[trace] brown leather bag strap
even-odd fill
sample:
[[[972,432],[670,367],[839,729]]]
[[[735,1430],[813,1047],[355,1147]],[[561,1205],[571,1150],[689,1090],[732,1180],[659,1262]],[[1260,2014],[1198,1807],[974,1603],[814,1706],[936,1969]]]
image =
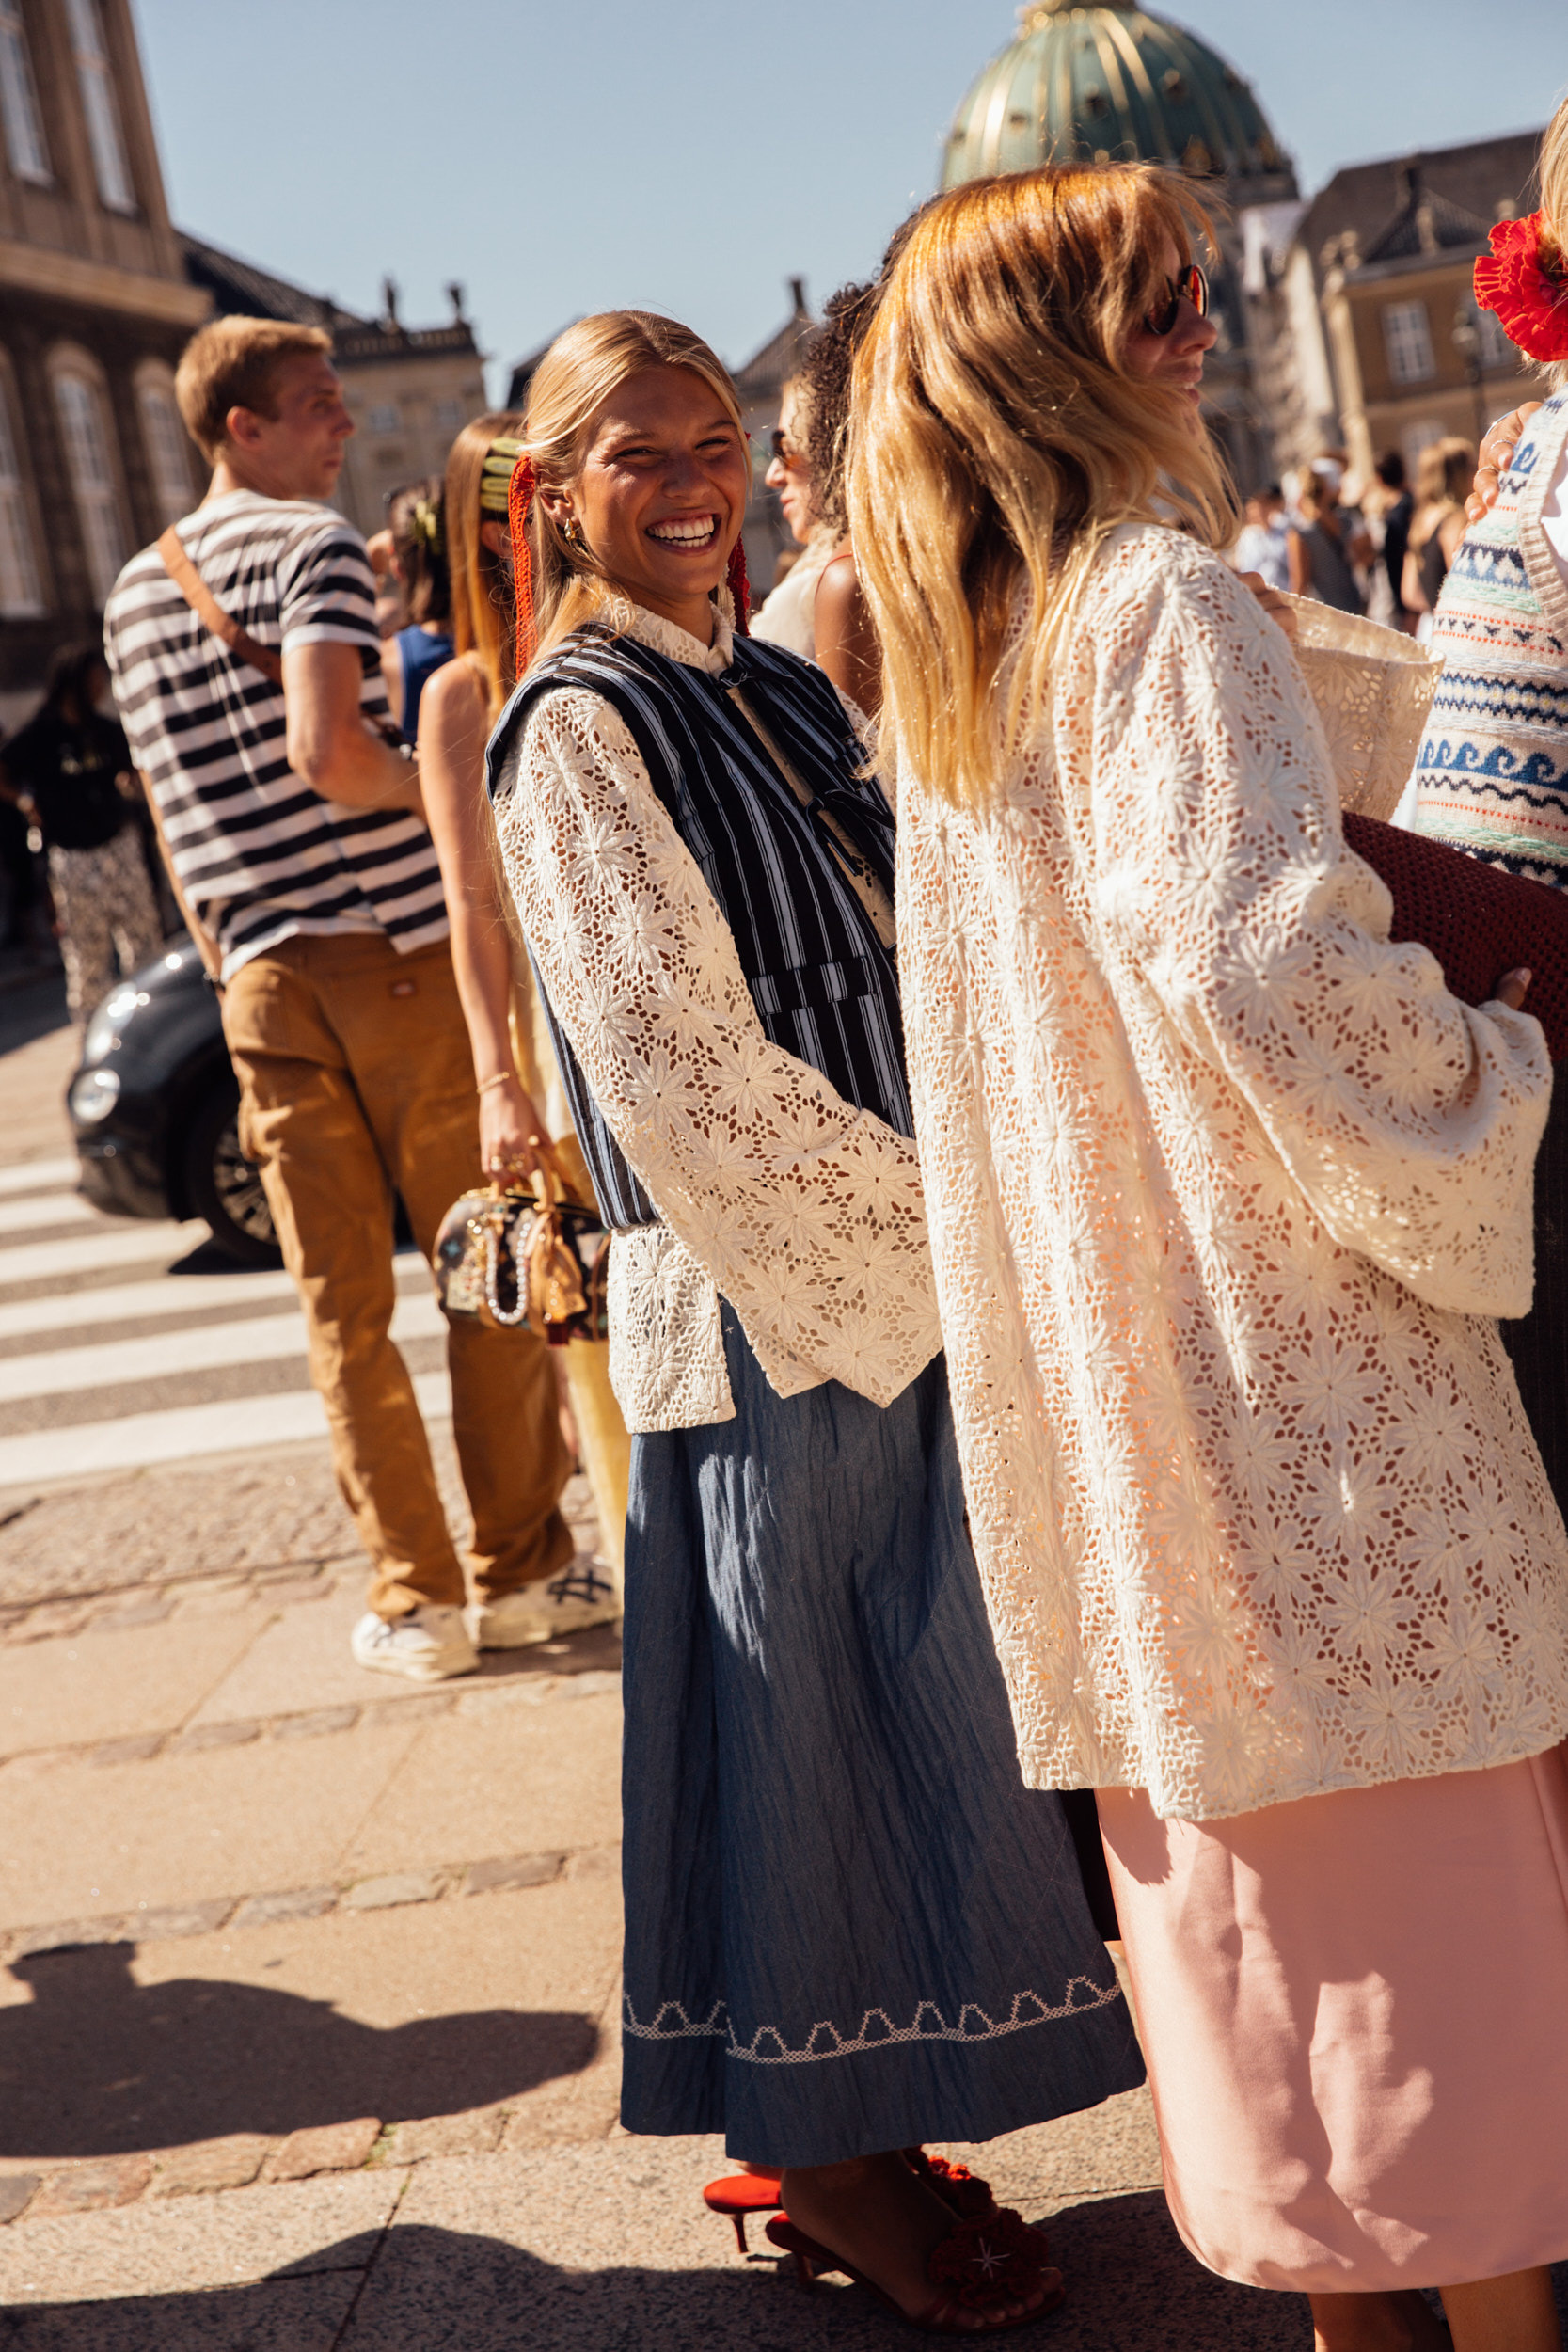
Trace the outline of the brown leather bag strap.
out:
[[[204,626],[224,643],[235,656],[261,672],[276,686],[282,687],[283,675],[280,654],[253,639],[217,602],[186,552],[172,524],[158,540],[157,549],[166,572]]]

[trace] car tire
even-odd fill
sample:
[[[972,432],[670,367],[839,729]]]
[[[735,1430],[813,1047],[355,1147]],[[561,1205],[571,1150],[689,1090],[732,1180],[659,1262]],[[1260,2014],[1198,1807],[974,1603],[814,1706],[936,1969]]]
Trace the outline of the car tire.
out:
[[[256,1167],[242,1153],[238,1135],[239,1090],[231,1083],[216,1085],[198,1101],[186,1138],[184,1165],[185,1193],[193,1213],[207,1221],[215,1247],[237,1263],[275,1268],[282,1263],[272,1217]]]

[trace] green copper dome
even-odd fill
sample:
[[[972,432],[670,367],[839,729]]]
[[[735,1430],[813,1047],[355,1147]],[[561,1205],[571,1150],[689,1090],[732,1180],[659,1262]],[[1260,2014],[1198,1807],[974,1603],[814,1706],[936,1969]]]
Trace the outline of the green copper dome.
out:
[[[1145,160],[1176,165],[1197,176],[1223,175],[1232,180],[1273,178],[1291,169],[1248,85],[1238,72],[1193,35],[1125,0],[1085,6],[1070,0],[1038,0],[1021,10],[1019,37],[981,74],[959,107],[948,140],[942,183],[945,189],[988,173],[1028,169],[1050,161]]]

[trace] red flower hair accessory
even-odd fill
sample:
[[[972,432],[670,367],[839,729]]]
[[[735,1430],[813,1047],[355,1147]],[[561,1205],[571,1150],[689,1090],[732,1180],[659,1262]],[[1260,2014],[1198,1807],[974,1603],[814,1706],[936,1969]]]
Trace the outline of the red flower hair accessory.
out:
[[[1510,340],[1529,358],[1543,363],[1568,360],[1568,287],[1560,277],[1561,258],[1544,231],[1543,215],[1539,211],[1522,219],[1497,221],[1490,232],[1491,254],[1477,261],[1474,269],[1475,298],[1480,309],[1495,312]]]

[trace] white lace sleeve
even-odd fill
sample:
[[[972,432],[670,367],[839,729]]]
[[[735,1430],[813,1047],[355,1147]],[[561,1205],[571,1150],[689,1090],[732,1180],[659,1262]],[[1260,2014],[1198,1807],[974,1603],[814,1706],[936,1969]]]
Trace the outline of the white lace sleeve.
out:
[[[915,1145],[872,1115],[845,1103],[821,1074],[770,1043],[761,1028],[727,924],[652,786],[631,736],[611,706],[587,691],[562,688],[542,697],[530,714],[495,812],[503,866],[555,1012],[566,1030],[607,1121],[667,1221],[734,1308],[772,1385],[784,1395],[833,1377],[881,1406],[890,1403],[942,1347]]]
[[[1549,1104],[1550,1072],[1540,1025],[1496,1003],[1473,1010],[1447,993],[1437,961],[1422,947],[1387,944],[1391,902],[1382,882],[1342,842],[1322,726],[1283,636],[1217,561],[1180,583],[1154,580],[1143,608],[1106,597],[1107,627],[1097,648],[1092,814],[1098,914],[1190,1044],[1242,1093],[1334,1239],[1394,1274],[1429,1305],[1467,1313],[1522,1315],[1530,1305],[1532,1167]]]

